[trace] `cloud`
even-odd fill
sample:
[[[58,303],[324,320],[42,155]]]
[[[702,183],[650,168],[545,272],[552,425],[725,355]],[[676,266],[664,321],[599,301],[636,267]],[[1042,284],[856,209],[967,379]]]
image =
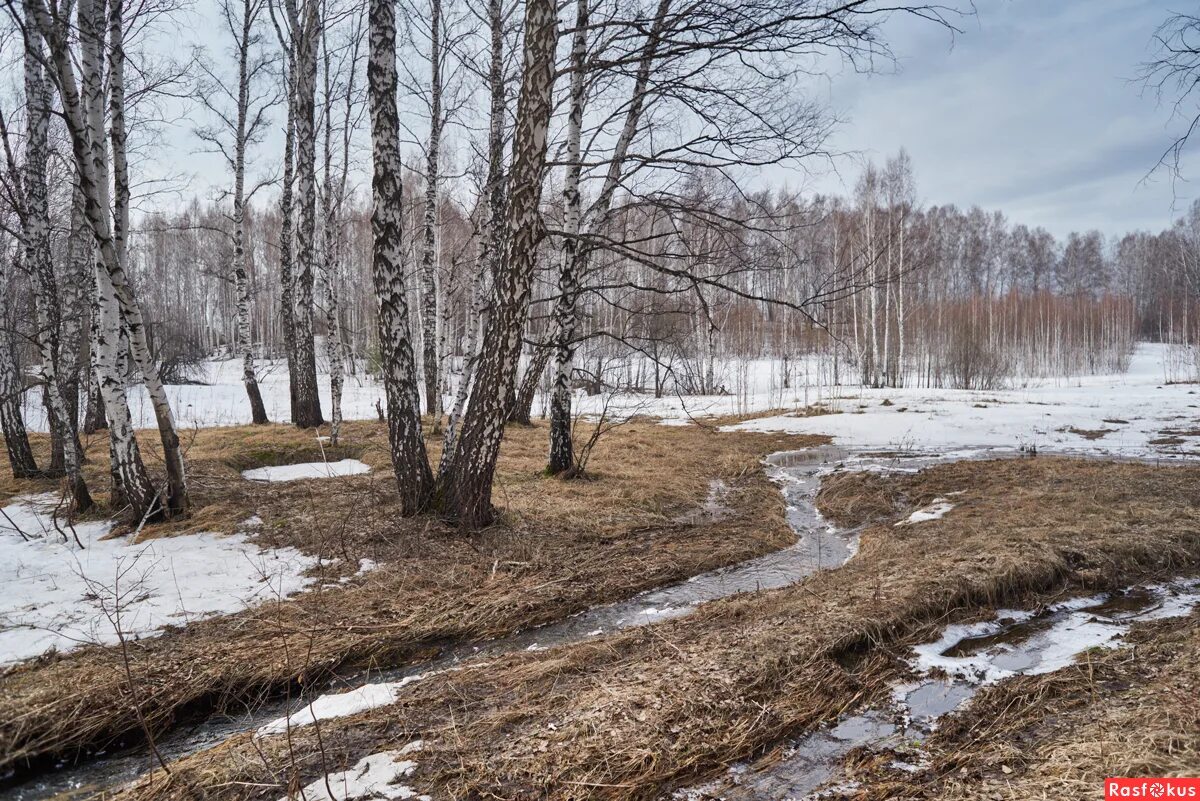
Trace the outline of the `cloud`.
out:
[[[1058,234],[1092,226],[1114,235],[1134,227],[1162,227],[1189,197],[1176,197],[1169,179],[1143,181],[1169,143],[1178,121],[1135,81],[1141,63],[1148,58],[1152,32],[1170,13],[1167,3],[1138,0],[1015,0],[980,4],[978,15],[963,22],[963,32],[951,39],[944,30],[918,20],[895,18],[884,28],[901,62],[898,73],[866,76],[844,71],[828,85],[829,100],[848,120],[835,136],[833,146],[879,160],[906,146],[913,158],[920,195],[926,203],[984,206],[1031,225],[1041,225]],[[823,191],[844,191],[856,172],[852,167],[816,183]]]

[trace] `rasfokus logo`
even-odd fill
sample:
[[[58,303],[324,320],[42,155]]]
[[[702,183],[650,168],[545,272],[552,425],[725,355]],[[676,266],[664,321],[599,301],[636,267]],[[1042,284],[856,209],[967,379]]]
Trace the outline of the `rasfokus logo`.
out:
[[[1200,801],[1200,778],[1107,778],[1105,782],[1105,801],[1111,799],[1196,799]]]

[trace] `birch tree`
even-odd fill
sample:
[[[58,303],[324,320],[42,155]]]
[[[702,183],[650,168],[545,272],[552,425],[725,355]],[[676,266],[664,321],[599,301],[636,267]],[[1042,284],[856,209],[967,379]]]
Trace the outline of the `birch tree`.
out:
[[[298,270],[291,288],[293,305],[294,355],[289,371],[293,397],[293,423],[300,428],[316,428],[323,423],[318,388],[313,322],[314,312],[314,288],[317,256],[316,125],[316,92],[319,46],[323,29],[318,0],[285,0],[293,66],[290,70],[290,115],[294,131],[296,192],[299,200],[299,211],[295,231]]]
[[[31,449],[21,409],[21,401],[24,394],[24,386],[18,366],[14,339],[15,321],[10,310],[10,300],[15,293],[9,279],[17,269],[12,262],[18,258],[19,244],[10,256],[6,247],[0,247],[0,295],[3,300],[4,317],[0,321],[0,430],[3,434],[12,474],[15,479],[25,479],[37,477],[40,473]]]
[[[423,243],[420,270],[422,297],[422,340],[425,402],[427,412],[433,416],[434,432],[439,431],[442,408],[440,384],[440,355],[438,351],[438,314],[439,308],[437,274],[437,216],[440,170],[440,154],[442,131],[445,123],[442,107],[442,0],[430,0],[429,11],[430,15],[429,94],[430,125],[426,149]]]
[[[86,216],[97,247],[96,292],[99,313],[97,366],[110,429],[111,457],[120,492],[134,515],[143,518],[159,515],[174,516],[186,514],[188,503],[182,457],[169,404],[147,345],[145,327],[125,273],[108,208],[109,165],[103,126],[103,86],[100,79],[103,48],[103,15],[92,0],[77,2],[82,82],[77,81],[68,35],[70,26],[57,4],[31,0],[28,7],[49,49],[50,72],[59,93],[85,203]],[[133,430],[123,380],[118,370],[121,323],[129,335],[130,349],[155,407],[168,480],[162,498],[148,477]],[[115,49],[109,44],[109,69],[122,66],[123,50],[119,21]],[[124,103],[121,78],[110,76],[110,90]],[[124,147],[123,130],[113,137],[114,146]],[[128,183],[116,189],[118,198],[127,190]]]
[[[67,489],[73,510],[85,511],[93,504],[82,473],[82,452],[77,435],[76,422],[64,396],[59,371],[59,353],[61,326],[59,290],[51,258],[47,174],[48,141],[51,95],[43,67],[44,55],[40,39],[29,25],[25,27],[25,59],[26,138],[22,205],[26,267],[33,283],[37,322],[37,343],[41,359],[41,377],[44,383],[49,422],[56,432],[56,438],[62,453]],[[28,1],[25,6],[26,20],[34,16],[34,10]]]
[[[264,86],[264,79],[275,62],[264,52],[258,28],[265,0],[243,0],[239,3],[223,0],[220,6],[223,23],[231,41],[231,53],[237,65],[235,81],[230,82],[213,67],[201,61],[204,78],[197,91],[197,98],[215,119],[215,124],[196,130],[198,137],[221,155],[233,177],[233,187],[228,193],[232,205],[231,216],[233,254],[230,269],[236,297],[235,352],[242,361],[242,380],[250,407],[252,424],[265,424],[269,421],[258,383],[255,362],[255,346],[251,324],[254,294],[246,267],[246,206],[267,181],[256,181],[247,188],[247,157],[249,148],[261,141],[269,124],[269,111],[279,94]]]
[[[433,477],[423,439],[407,297],[404,276],[402,160],[399,145],[399,122],[397,106],[396,27],[395,0],[369,0],[368,100],[370,109],[373,153],[372,198],[372,276],[379,305],[379,339],[392,461],[400,495],[402,515],[412,515],[425,511],[433,490]]]
[[[466,528],[477,528],[492,521],[491,489],[508,407],[506,400],[514,388],[525,320],[528,311],[537,247],[543,233],[539,209],[545,168],[555,72],[554,59],[558,36],[557,8],[551,0],[528,0],[525,6],[523,67],[508,179],[506,226],[507,240],[503,259],[496,268],[491,308],[481,346],[474,387],[455,442],[455,452],[447,473],[439,474],[439,499],[442,511]]]

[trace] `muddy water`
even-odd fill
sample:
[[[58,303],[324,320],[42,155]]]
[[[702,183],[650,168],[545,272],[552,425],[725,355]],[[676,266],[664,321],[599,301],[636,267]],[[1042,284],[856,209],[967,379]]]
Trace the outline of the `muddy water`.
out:
[[[863,459],[834,447],[776,454],[768,460],[766,469],[786,497],[788,522],[799,535],[794,546],[730,567],[702,574],[682,583],[642,593],[622,602],[594,608],[559,622],[503,638],[457,648],[433,663],[391,671],[341,677],[320,690],[327,693],[339,693],[373,684],[398,682],[428,672],[452,668],[465,660],[492,657],[520,650],[533,650],[575,643],[622,629],[687,615],[702,603],[743,593],[771,589],[792,584],[816,571],[840,566],[856,552],[858,532],[841,530],[823,520],[813,504],[822,477],[849,462],[852,469],[918,469],[918,460],[899,460],[891,456]],[[132,779],[150,768],[152,757],[144,747],[137,746],[119,752],[98,754],[76,765],[68,765],[0,792],[0,798],[33,801],[64,793],[77,793],[81,798]],[[236,734],[253,730],[281,717],[302,711],[314,697],[264,703],[237,715],[213,717],[198,724],[182,726],[159,738],[157,745],[165,760],[176,759],[217,744]],[[691,523],[720,519],[728,511],[719,503],[724,490],[717,486]]]
[[[967,703],[984,685],[1012,676],[1045,673],[1064,667],[1091,647],[1119,647],[1121,637],[1134,622],[1185,615],[1200,602],[1200,580],[1147,587],[1133,587],[1106,595],[1064,603],[1037,612],[1011,611],[998,613],[995,621],[947,628],[940,640],[917,647],[913,665],[925,677],[895,688],[890,703],[844,718],[827,729],[818,730],[787,745],[779,761],[760,766],[738,765],[716,782],[675,792],[675,801],[796,801],[821,797],[821,786],[837,787],[841,762],[854,748],[893,749],[899,757],[890,766],[898,772],[914,772],[923,768],[920,745],[936,727],[939,719]]]

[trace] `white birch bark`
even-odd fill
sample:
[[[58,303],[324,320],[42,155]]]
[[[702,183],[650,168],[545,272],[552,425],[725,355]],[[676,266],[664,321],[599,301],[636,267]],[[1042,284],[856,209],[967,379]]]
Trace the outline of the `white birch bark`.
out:
[[[439,183],[440,142],[443,123],[442,115],[441,44],[441,0],[430,1],[430,128],[426,151],[423,246],[421,257],[420,279],[421,283],[422,359],[426,410],[433,418],[433,429],[436,434],[440,429],[441,404],[440,400],[440,363],[438,349],[438,329],[439,289],[437,279],[437,210]]]
[[[493,301],[482,343],[475,387],[471,394],[448,474],[440,476],[439,499],[443,511],[465,528],[476,528],[492,522],[491,489],[508,407],[507,400],[513,389],[530,297],[538,243],[542,234],[539,209],[545,167],[554,80],[554,59],[558,36],[557,8],[553,0],[527,0],[525,11],[525,49],[509,176],[505,257],[494,275]]]
[[[23,180],[25,264],[32,278],[37,322],[37,339],[50,423],[56,428],[58,441],[61,445],[66,487],[73,511],[84,511],[93,504],[82,474],[82,454],[77,437],[75,421],[62,392],[59,371],[60,299],[51,256],[47,172],[48,140],[51,96],[43,67],[44,58],[40,38],[27,28],[25,39],[25,69],[26,123],[25,166]],[[34,17],[34,10],[28,2],[25,9],[27,19]]]
[[[563,231],[557,298],[555,308],[555,328],[557,332],[550,406],[551,425],[548,470],[551,475],[565,474],[572,470],[575,461],[571,436],[571,379],[575,347],[576,307],[579,290],[580,245],[579,238],[581,206],[580,185],[582,166],[581,140],[585,95],[585,64],[590,0],[577,0],[575,25],[570,58],[571,74],[566,142],[567,163],[563,189]]]
[[[294,424],[301,428],[316,428],[323,423],[318,392],[315,349],[313,333],[314,291],[317,252],[316,231],[316,166],[315,99],[321,22],[317,0],[306,0],[298,8],[296,0],[287,0],[287,9],[295,42],[295,67],[292,75],[296,154],[295,173],[299,203],[299,216],[296,232],[298,270],[294,286],[295,322],[295,362],[291,379],[295,396]]]
[[[417,378],[414,362],[404,272],[402,160],[399,145],[399,125],[397,105],[396,28],[394,0],[370,0],[369,19],[368,98],[371,118],[373,155],[372,274],[379,306],[379,334],[392,460],[401,500],[401,514],[412,515],[425,510],[433,489],[433,479],[422,434]]]

